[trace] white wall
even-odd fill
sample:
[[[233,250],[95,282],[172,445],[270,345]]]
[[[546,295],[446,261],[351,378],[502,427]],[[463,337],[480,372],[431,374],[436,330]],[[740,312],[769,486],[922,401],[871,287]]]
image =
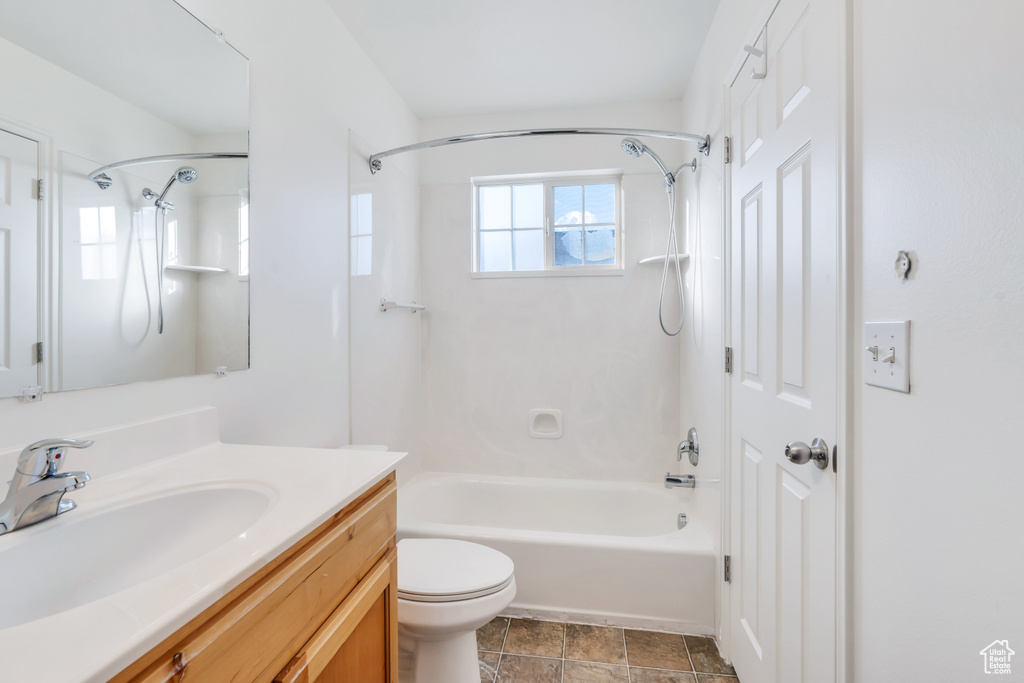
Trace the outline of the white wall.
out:
[[[351,439],[353,444],[386,445],[391,449],[410,453],[398,469],[399,484],[420,470],[418,438],[420,398],[420,322],[423,316],[404,310],[379,311],[381,298],[404,303],[420,300],[419,184],[414,173],[410,174],[400,165],[390,163],[378,174],[371,174],[368,164],[369,155],[387,148],[370,142],[353,131],[350,135],[349,233],[352,240],[361,240],[362,248],[350,247],[350,278],[349,317],[351,328]],[[368,230],[369,236],[353,237]]]
[[[980,651],[997,638],[1024,654],[1024,584],[1019,577],[1024,554],[1018,531],[1024,527],[1020,489],[1024,467],[1019,451],[1024,363],[1018,351],[1024,331],[1024,194],[1021,190],[1024,96],[1018,54],[1024,7],[1018,0],[994,0],[984,3],[860,0],[854,5],[855,120],[859,297],[857,342],[863,321],[911,320],[910,395],[895,393],[856,382],[857,450],[853,455],[855,503],[854,634],[857,681],[934,680],[964,681],[985,679]],[[908,284],[899,283],[892,268],[899,249],[912,252],[915,269]],[[1024,656],[1018,654],[1011,663],[1018,678],[1024,671]]]
[[[658,482],[674,464],[674,449],[678,439],[678,341],[663,335],[656,320],[660,267],[636,265],[639,258],[663,253],[669,210],[661,176],[649,159],[633,160],[621,151],[618,137],[579,137],[510,140],[440,148],[420,153],[422,240],[423,340],[422,437],[424,465],[426,470]],[[472,279],[472,196],[470,179],[477,176],[624,168],[623,193],[624,276]],[[656,102],[637,105],[424,120],[420,139],[504,129],[583,126],[676,129],[679,102]],[[529,438],[527,431],[528,412],[536,407],[562,410],[564,437],[554,440]],[[655,141],[652,146],[674,168],[695,151],[686,143]]]
[[[0,429],[4,444],[14,445],[210,404],[220,406],[222,437],[229,441],[318,446],[338,445],[348,440],[347,206],[343,198],[347,184],[347,132],[352,127],[386,147],[413,142],[418,131],[415,117],[365,56],[323,0],[296,0],[285,4],[271,0],[188,0],[181,3],[206,23],[223,31],[227,40],[250,58],[252,239],[252,369],[222,378],[199,376],[48,395],[41,402],[24,404],[12,399],[0,400]]]

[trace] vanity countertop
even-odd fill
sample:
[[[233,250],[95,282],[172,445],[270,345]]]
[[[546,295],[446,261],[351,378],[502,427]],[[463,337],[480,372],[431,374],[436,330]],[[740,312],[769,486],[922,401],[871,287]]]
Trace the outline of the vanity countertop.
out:
[[[56,683],[105,681],[143,655],[278,555],[285,551],[396,468],[404,453],[225,444],[215,441],[179,454],[161,457],[139,466],[93,478],[86,487],[67,495],[78,503],[78,508],[56,518],[0,536],[0,591],[30,591],[35,600],[49,589],[45,580],[16,586],[4,580],[3,557],[13,557],[21,544],[48,543],[59,525],[69,525],[62,533],[67,537],[76,521],[183,492],[224,489],[256,491],[269,502],[251,525],[217,546],[200,550],[197,556],[171,563],[172,569],[153,572],[153,576],[124,589],[48,616],[0,630],[0,657],[5,681]],[[74,575],[77,565],[87,563],[90,546],[48,551],[64,575]],[[152,522],[145,514],[129,515],[131,526],[149,529]],[[90,469],[86,456],[76,459],[73,469]],[[103,578],[117,577],[119,567],[111,565]]]

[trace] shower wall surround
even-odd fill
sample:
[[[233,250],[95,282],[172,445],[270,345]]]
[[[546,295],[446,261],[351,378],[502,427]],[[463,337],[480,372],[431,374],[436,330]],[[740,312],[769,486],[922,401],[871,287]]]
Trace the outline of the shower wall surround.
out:
[[[400,309],[380,312],[380,298],[403,302],[420,301],[419,186],[415,176],[399,166],[386,173],[371,174],[367,162],[369,155],[380,150],[353,131],[350,135],[349,172],[349,320],[351,327],[351,440],[353,444],[389,446],[390,450],[410,453],[396,470],[400,484],[420,470],[418,440],[420,401],[420,327],[425,314]]]
[[[659,266],[636,264],[640,258],[664,253],[669,208],[662,180],[647,161],[627,157],[614,137],[495,140],[420,152],[422,244],[422,297],[429,310],[423,318],[422,446],[424,470],[530,476],[658,482],[675,462],[675,446],[679,439],[678,341],[661,333],[657,319]],[[472,196],[470,179],[478,176],[591,170],[624,169],[623,188],[625,273],[621,276],[472,279]],[[679,102],[661,102],[622,106],[427,120],[421,124],[420,140],[462,133],[540,127],[579,126],[678,129]],[[564,418],[561,439],[533,439],[528,436],[528,412],[538,408],[560,409]],[[696,155],[695,145],[663,141],[657,151],[674,167]]]
[[[333,447],[348,441],[348,350],[347,205],[337,200],[347,186],[347,131],[350,127],[385,146],[404,144],[417,138],[417,123],[413,114],[370,62],[324,0],[296,0],[285,4],[268,0],[183,0],[182,5],[207,24],[223,31],[226,39],[250,59],[251,183],[252,283],[252,369],[217,379],[212,374],[45,395],[41,402],[22,403],[15,399],[0,399],[0,432],[5,446],[23,444],[48,436],[64,435],[207,405],[218,405],[224,441]],[[416,168],[404,160],[395,160],[414,178]],[[90,116],[89,106],[75,109],[83,121]]]

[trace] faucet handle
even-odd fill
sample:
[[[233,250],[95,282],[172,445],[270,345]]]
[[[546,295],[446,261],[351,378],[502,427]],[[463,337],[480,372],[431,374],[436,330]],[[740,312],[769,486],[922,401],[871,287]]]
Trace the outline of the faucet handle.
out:
[[[22,452],[18,460],[17,470],[22,474],[35,477],[50,476],[54,475],[63,466],[63,457],[67,448],[87,448],[95,443],[91,440],[78,440],[62,438],[51,438],[42,440],[29,445]]]

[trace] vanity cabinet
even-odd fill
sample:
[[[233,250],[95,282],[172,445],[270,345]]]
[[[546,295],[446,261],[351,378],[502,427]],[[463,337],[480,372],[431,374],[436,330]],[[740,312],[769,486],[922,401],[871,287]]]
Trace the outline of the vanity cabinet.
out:
[[[397,679],[397,633],[396,492],[395,477],[392,473],[115,677],[113,683],[263,682],[286,683],[395,683]]]

